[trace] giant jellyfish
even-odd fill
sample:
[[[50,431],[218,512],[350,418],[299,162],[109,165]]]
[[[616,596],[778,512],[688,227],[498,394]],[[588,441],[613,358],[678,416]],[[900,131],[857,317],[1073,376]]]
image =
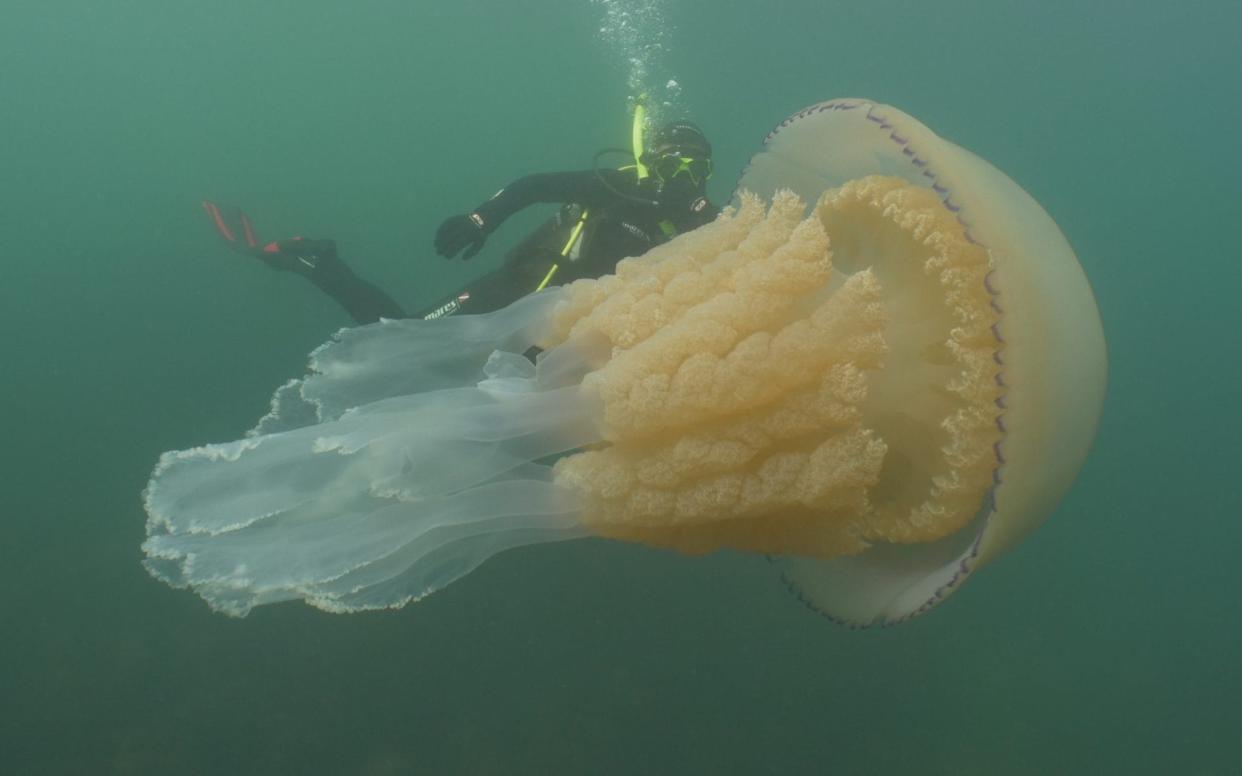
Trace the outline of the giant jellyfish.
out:
[[[499,551],[532,543],[596,536],[701,554],[724,549],[767,554],[806,603],[836,620],[861,625],[898,622],[928,609],[1033,529],[1051,512],[1078,472],[1094,434],[1105,383],[1104,339],[1092,292],[1071,248],[1046,212],[1008,176],[894,108],[858,98],[812,105],[778,125],[740,178],[733,205],[717,221],[618,265],[615,274],[542,291],[492,314],[423,321],[389,321],[341,332],[311,355],[309,374],[278,389],[269,414],[242,440],[164,454],[147,488],[146,566],[158,579],[193,590],[219,611],[242,616],[258,604],[296,599],[336,612],[402,606],[454,581]]]

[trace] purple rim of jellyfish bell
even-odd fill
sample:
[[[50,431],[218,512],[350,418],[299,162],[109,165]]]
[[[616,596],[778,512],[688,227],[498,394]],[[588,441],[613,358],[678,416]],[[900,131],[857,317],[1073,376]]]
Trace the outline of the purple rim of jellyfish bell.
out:
[[[962,227],[967,240],[988,250],[987,246],[976,239],[960,205],[953,198],[953,193],[911,144],[908,138],[898,134],[891,123],[869,102],[849,99],[827,101],[806,108],[786,118],[765,136],[763,144],[767,145],[786,127],[805,117],[827,111],[847,111],[866,108],[865,119],[875,125],[929,181],[929,187]],[[967,553],[962,556],[952,577],[942,585],[917,609],[897,619],[887,619],[880,623],[884,626],[895,625],[926,612],[942,601],[973,570],[972,566],[979,553],[984,532],[996,511],[996,493],[1003,481],[1002,470],[1005,460],[1003,448],[1005,397],[1003,392],[995,401],[998,412],[995,421],[1003,439],[993,444],[994,462],[992,477],[993,483],[985,495],[975,536]],[[1006,385],[1003,374],[1005,341],[998,322],[990,327],[996,344],[992,358],[999,368],[995,376],[996,384],[1003,389]],[[786,579],[787,584],[802,603],[830,620],[852,628],[866,628],[872,624],[843,620],[824,611],[800,593]],[[989,295],[991,307],[1003,317],[1000,292],[994,284],[995,269],[984,275],[984,286]]]

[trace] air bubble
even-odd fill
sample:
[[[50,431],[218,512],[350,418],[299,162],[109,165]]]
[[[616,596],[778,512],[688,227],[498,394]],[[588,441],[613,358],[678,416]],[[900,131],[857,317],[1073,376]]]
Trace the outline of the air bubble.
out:
[[[627,86],[630,94],[644,96],[648,101],[648,121],[659,124],[662,113],[683,112],[681,105],[681,86],[675,79],[668,76],[664,53],[670,49],[674,32],[666,21],[664,7],[666,0],[591,0],[603,12],[603,23],[599,28],[599,38],[612,52],[627,71]],[[631,100],[636,102],[640,97],[631,96]]]

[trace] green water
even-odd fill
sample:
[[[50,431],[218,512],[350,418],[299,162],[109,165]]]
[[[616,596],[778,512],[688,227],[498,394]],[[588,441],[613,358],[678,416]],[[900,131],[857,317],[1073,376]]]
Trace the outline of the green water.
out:
[[[1241,540],[1238,465],[1239,206],[1242,6],[1225,2],[973,2],[668,0],[660,27],[669,47],[647,75],[652,84],[677,79],[679,106],[710,132],[717,149],[713,199],[726,201],[737,172],[771,126],[798,108],[834,96],[865,96],[896,105],[1010,173],[1060,222],[1093,282],[1110,342],[1111,380],[1100,436],[1078,484],[1039,533],[926,617],[887,631],[849,632],[809,613],[788,596],[763,560],[736,556],[696,559],[595,541],[508,552],[432,598],[397,612],[333,617],[296,603],[264,608],[242,621],[213,614],[194,595],[156,583],[139,566],[144,516],[138,496],[160,451],[237,437],[263,412],[271,389],[302,370],[306,353],[348,319],[308,285],[222,250],[197,205],[204,196],[247,206],[266,236],[334,236],[353,265],[411,308],[430,303],[496,262],[523,225],[507,226],[469,266],[431,256],[434,227],[525,172],[586,167],[595,149],[627,142],[628,68],[600,33],[604,7],[584,0],[329,3],[7,0],[0,12],[0,300],[5,418],[0,457],[0,774],[442,774],[1237,774],[1242,616],[1235,565]]]

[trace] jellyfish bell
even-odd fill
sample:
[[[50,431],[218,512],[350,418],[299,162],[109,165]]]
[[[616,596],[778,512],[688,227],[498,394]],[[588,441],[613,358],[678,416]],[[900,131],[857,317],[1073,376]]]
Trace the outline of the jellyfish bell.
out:
[[[989,269],[980,284],[994,313],[991,343],[980,343],[992,353],[997,437],[991,464],[993,482],[978,496],[975,515],[968,525],[941,540],[929,543],[879,542],[859,554],[828,560],[791,558],[782,560],[787,580],[814,608],[851,623],[894,622],[930,608],[958,587],[965,577],[1020,541],[1052,511],[1081,468],[1095,433],[1105,391],[1106,357],[1102,326],[1091,288],[1068,242],[1042,207],[1012,180],[988,162],[943,139],[899,109],[862,99],[837,99],[809,107],[776,126],[737,184],[766,197],[779,188],[790,189],[812,202],[824,191],[870,175],[892,176],[932,194],[960,226],[963,238],[987,252]],[[880,283],[895,282],[912,256],[882,241],[883,230],[868,232],[863,220],[850,224],[821,207],[834,239],[834,267],[845,274],[865,266],[874,271]],[[891,374],[919,374],[917,353],[909,364],[888,363]],[[958,336],[959,330],[941,325],[934,336]],[[894,316],[911,310],[894,303]]]
[[[381,323],[342,332],[312,355],[310,375],[280,388],[260,425],[245,440],[164,454],[147,488],[147,568],[172,585],[192,588],[218,610],[241,616],[257,605],[298,598],[332,612],[402,606],[466,574],[496,552],[530,543],[599,536],[698,553],[732,549],[772,555],[802,598],[829,616],[856,624],[897,621],[928,608],[1041,520],[1073,479],[1089,444],[1103,389],[1103,342],[1093,300],[1073,254],[1044,212],[1005,176],[891,108],[852,99],[814,106],[778,126],[742,177],[734,207],[714,222],[617,266],[616,274],[540,292],[489,315]],[[534,345],[543,350],[534,363],[522,355]]]

